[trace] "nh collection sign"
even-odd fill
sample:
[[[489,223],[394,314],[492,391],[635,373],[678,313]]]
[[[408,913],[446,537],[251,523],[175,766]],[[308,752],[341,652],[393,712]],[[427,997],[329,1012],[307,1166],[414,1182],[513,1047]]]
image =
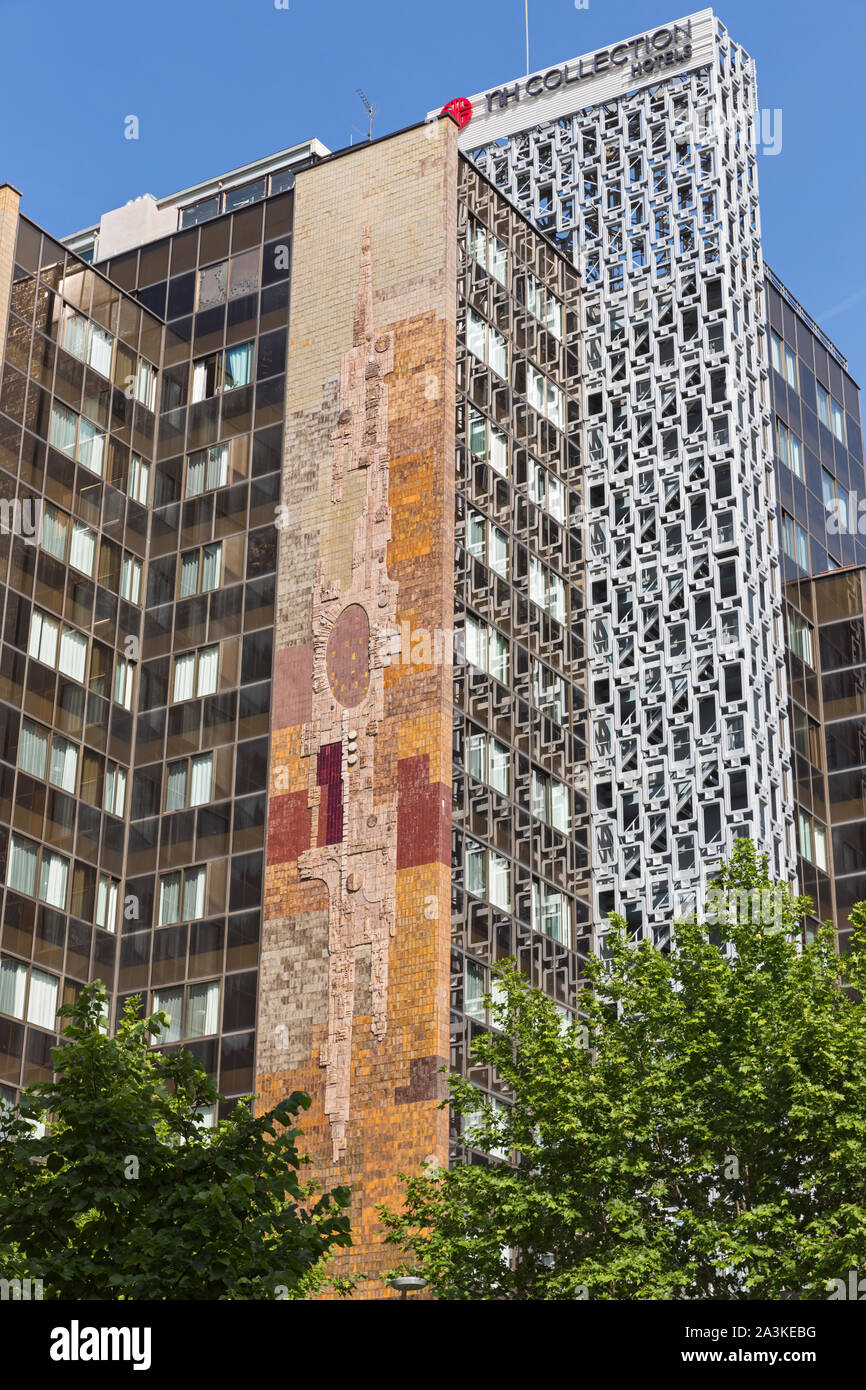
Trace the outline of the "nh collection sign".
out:
[[[692,55],[692,20],[688,20],[648,32],[638,37],[601,50],[568,64],[550,69],[504,87],[492,89],[485,94],[487,112],[495,112],[527,98],[537,97],[617,69],[630,69],[631,80],[640,80],[662,73],[667,69],[688,61]]]

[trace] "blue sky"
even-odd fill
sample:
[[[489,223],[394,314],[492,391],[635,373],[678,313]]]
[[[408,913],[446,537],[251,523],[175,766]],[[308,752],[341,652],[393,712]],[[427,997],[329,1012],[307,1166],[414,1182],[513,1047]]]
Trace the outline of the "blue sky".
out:
[[[523,0],[439,0],[435,4],[396,0],[288,0],[288,9],[277,9],[274,0],[149,0],[145,3],[92,0],[79,7],[52,1],[0,0],[3,49],[11,58],[0,92],[0,177],[20,187],[27,215],[58,235],[70,234],[144,191],[160,196],[315,135],[334,149],[366,134],[366,117],[355,88],[362,87],[377,108],[376,135],[408,125],[451,97],[483,90],[524,73]],[[714,10],[757,61],[760,105],[782,110],[782,150],[758,158],[765,252],[773,267],[849,358],[853,375],[866,386],[866,272],[861,253],[865,210],[863,104],[866,68],[866,3],[860,0],[721,0]],[[529,0],[532,69],[543,68],[701,8],[662,0],[592,0],[581,10],[570,0]],[[139,117],[140,139],[124,140],[124,120]]]

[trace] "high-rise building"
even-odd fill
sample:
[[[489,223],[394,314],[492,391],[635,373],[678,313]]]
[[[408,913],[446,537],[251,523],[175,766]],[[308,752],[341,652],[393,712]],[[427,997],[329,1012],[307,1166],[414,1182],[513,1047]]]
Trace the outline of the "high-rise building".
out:
[[[108,984],[114,1018],[132,994],[172,1017],[166,1046],[189,1045],[218,1080],[226,1109],[254,1089],[265,1105],[300,1087],[314,1099],[304,1126],[320,1180],[353,1184],[354,1265],[376,1278],[394,1259],[381,1246],[375,1206],[400,1200],[397,1174],[428,1160],[490,1162],[440,1106],[448,1066],[468,1074],[488,1100],[508,1104],[497,1078],[470,1060],[497,961],[512,955],[569,1019],[577,1008],[581,961],[612,910],[666,946],[674,913],[692,909],[736,833],[754,837],[780,877],[800,880],[839,924],[859,885],[863,826],[861,542],[848,533],[863,469],[858,393],[838,352],[763,263],[754,143],[755,67],[709,10],[450,106],[449,115],[335,154],[313,140],[164,198],[141,197],[60,243],[26,219],[10,186],[0,187],[0,558],[4,600],[0,670],[0,1084],[6,1097],[48,1073],[58,1006],[95,975]],[[845,574],[809,577],[837,562]]]

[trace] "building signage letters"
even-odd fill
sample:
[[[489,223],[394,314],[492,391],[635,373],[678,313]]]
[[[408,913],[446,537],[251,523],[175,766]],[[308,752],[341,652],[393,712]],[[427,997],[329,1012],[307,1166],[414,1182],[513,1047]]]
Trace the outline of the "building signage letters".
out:
[[[486,94],[487,112],[500,110],[527,97],[536,97],[587,79],[612,69],[629,67],[632,80],[648,77],[688,60],[692,57],[691,19],[682,23],[659,29],[565,65],[534,75],[509,87],[493,89]]]

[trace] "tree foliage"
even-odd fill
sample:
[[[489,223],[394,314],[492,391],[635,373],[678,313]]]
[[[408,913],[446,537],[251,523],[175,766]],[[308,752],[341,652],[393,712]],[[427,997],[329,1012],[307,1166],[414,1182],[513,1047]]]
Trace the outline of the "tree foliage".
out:
[[[827,1298],[828,1283],[866,1265],[866,904],[854,909],[851,952],[839,958],[829,926],[804,946],[800,926],[810,904],[770,880],[765,862],[747,840],[739,840],[714,889],[709,917],[676,924],[670,952],[630,940],[623,922],[614,918],[604,957],[590,960],[581,1022],[564,1032],[552,1003],[528,985],[513,963],[503,970],[498,998],[488,1000],[498,1027],[476,1041],[474,1060],[493,1069],[512,1094],[506,1112],[484,1105],[474,1144],[485,1151],[510,1150],[512,1159],[405,1177],[405,1210],[381,1212],[390,1239],[427,1278],[438,1296],[453,1299],[732,1299]],[[452,1103],[466,1121],[478,1108],[478,1091],[465,1079],[451,1078]]]
[[[214,1129],[202,1127],[203,1110],[218,1100],[216,1089],[193,1054],[184,1049],[165,1055],[150,1049],[169,1020],[163,1012],[138,1020],[131,1000],[115,1037],[106,1036],[106,990],[98,981],[60,1012],[70,1020],[54,1057],[57,1079],[29,1088],[17,1110],[0,1114],[0,1276],[42,1279],[45,1299],[257,1299],[302,1297],[321,1277],[330,1251],[351,1244],[345,1187],[318,1195],[300,1183],[297,1117],[311,1102],[301,1091],[254,1119],[249,1103],[241,1103]],[[47,1120],[45,1136],[34,1139],[33,1122]]]

